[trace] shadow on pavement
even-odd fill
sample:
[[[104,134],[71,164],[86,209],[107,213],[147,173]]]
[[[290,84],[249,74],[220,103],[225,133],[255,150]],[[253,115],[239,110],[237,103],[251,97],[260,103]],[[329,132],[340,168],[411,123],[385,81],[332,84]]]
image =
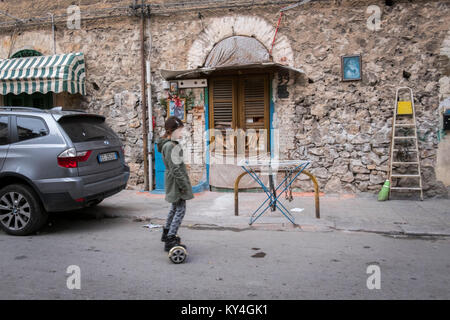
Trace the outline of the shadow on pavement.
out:
[[[107,214],[110,210],[109,206],[100,205],[90,208],[84,208],[82,209],[64,212],[50,213],[49,218],[45,226],[41,230],[37,232],[37,235],[51,234],[69,232],[75,232],[81,230],[90,230],[102,227],[105,219],[113,219],[118,217]],[[112,226],[108,226],[109,229]]]

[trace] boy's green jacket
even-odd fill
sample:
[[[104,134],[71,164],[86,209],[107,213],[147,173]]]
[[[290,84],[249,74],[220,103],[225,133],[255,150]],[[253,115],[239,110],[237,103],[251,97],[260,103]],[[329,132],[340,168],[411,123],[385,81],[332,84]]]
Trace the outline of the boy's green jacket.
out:
[[[189,200],[194,198],[192,191],[192,187],[187,172],[185,164],[182,161],[183,155],[181,147],[174,152],[174,156],[172,158],[172,152],[175,146],[179,146],[178,142],[167,138],[160,138],[157,142],[158,151],[162,154],[165,167],[165,200],[171,203],[177,202],[180,199]],[[179,158],[181,161],[177,161]]]

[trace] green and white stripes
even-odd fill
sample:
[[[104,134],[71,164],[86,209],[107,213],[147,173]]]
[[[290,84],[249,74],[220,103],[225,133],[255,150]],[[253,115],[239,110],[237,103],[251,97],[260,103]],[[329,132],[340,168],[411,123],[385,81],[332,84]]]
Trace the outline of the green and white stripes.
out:
[[[40,56],[0,60],[0,94],[3,95],[10,93],[16,94],[25,93],[31,94],[35,92],[47,93],[51,91],[55,93],[68,92],[73,94],[78,93],[85,95],[85,66],[83,53],[72,53],[49,56]]]

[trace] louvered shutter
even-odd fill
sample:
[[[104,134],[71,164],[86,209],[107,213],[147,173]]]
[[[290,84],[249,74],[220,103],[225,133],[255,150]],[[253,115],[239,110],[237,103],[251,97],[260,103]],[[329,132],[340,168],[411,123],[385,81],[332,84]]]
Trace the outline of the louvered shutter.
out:
[[[230,79],[216,79],[212,81],[212,105],[213,114],[214,128],[219,129],[227,129],[233,127],[233,111],[234,97],[233,90],[234,88],[233,79],[229,78]]]
[[[231,128],[248,130],[252,129],[256,130],[256,136],[252,133],[245,138],[245,152],[248,153],[253,150],[267,151],[261,149],[261,142],[268,142],[269,118],[269,79],[268,75],[242,75],[210,79],[210,123],[211,127],[222,131],[223,139],[216,140],[214,136],[210,140],[215,143],[211,145],[211,151],[217,148],[226,152],[237,151],[236,139],[230,137],[229,141],[225,139],[225,130]],[[266,129],[264,141],[261,140],[261,135],[264,131],[260,131],[260,129]],[[266,146],[268,150],[268,144]]]
[[[266,120],[265,117],[267,113],[266,113],[268,97],[267,98],[268,91],[266,87],[267,85],[267,81],[265,77],[249,77],[241,80],[241,100],[242,110],[240,114],[242,118],[240,122],[242,127],[246,129],[265,129]]]

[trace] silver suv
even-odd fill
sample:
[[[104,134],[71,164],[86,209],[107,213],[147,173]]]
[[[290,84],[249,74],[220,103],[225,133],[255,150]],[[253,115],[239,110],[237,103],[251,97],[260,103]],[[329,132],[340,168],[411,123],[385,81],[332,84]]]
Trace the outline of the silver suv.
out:
[[[36,231],[45,224],[49,212],[64,211],[97,205],[105,198],[121,191],[126,187],[129,176],[129,169],[124,160],[124,152],[120,139],[107,125],[103,116],[76,111],[46,110],[21,107],[0,107],[0,227],[10,235],[27,235]]]

